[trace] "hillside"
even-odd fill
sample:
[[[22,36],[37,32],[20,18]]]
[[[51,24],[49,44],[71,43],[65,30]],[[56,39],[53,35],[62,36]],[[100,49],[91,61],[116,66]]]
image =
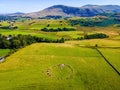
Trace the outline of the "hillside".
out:
[[[66,17],[71,16],[78,16],[87,17],[94,16],[98,15],[102,13],[119,13],[120,11],[120,6],[116,5],[87,5],[80,7],[74,7],[62,5],[56,5],[49,7],[41,11],[30,13],[23,15],[23,16],[38,17],[53,16],[68,16]]]
[[[16,13],[7,14],[10,16],[20,16],[24,14],[23,12],[14,12]]]

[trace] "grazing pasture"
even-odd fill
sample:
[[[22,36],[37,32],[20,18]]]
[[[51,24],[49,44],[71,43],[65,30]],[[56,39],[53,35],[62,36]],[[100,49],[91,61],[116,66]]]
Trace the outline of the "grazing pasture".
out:
[[[32,89],[37,90],[42,90],[46,89],[51,90],[74,90],[72,89],[79,90],[100,90],[98,89],[107,90],[105,89],[114,90],[119,90],[120,88],[119,86],[120,82],[120,77],[104,60],[95,49],[78,47],[73,45],[67,44],[55,44],[38,43],[31,45],[24,48],[20,50],[8,57],[4,63],[0,64],[0,78],[1,76],[0,85],[0,89],[4,89],[11,90],[15,89],[19,90],[28,90]]]
[[[0,57],[7,55],[10,51],[9,49],[0,49]]]
[[[91,46],[95,46],[97,43],[98,47],[114,47],[112,48],[116,47],[120,47],[120,41],[118,40],[102,39],[90,39],[92,40],[88,40],[74,41],[67,41],[66,43],[75,45],[84,46],[89,46],[87,47]]]
[[[95,27],[87,27],[76,25],[72,26],[68,21],[63,19],[58,20],[48,19],[50,20],[44,19],[34,19],[29,20],[24,20],[7,22],[9,21],[1,21],[0,23],[1,25],[0,30],[0,37],[2,38],[6,38],[10,36],[11,34],[14,38],[19,34],[26,35],[30,35],[40,37],[47,39],[54,40],[62,39],[65,40],[65,43],[35,43],[31,45],[27,46],[23,48],[20,48],[5,59],[5,62],[1,63],[0,64],[0,90],[120,90],[120,77],[104,59],[96,49],[97,47],[108,61],[120,72],[120,55],[119,57],[120,51],[120,28],[111,26],[103,27],[93,26]],[[85,34],[86,35],[96,34],[97,33],[101,33],[105,34],[109,36],[109,38],[103,39],[91,39],[89,40],[84,38]],[[41,30],[44,28],[51,29],[55,30],[59,28],[61,29],[65,27],[66,28],[75,28],[75,30],[71,31],[49,31],[47,32]],[[11,50],[7,49],[0,49],[0,57],[7,55]],[[12,26],[16,26],[19,28],[15,29],[2,29],[1,27],[8,27],[12,25]],[[5,41],[7,42],[7,38]]]
[[[114,48],[107,48],[105,49],[100,49],[100,50],[109,61],[111,64],[112,62],[113,67],[114,65],[115,67],[120,73],[120,48],[112,49]]]

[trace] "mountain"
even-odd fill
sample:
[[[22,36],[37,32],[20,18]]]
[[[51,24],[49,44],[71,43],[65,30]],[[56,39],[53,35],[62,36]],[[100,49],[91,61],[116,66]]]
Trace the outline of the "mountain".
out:
[[[120,6],[118,5],[84,5],[86,6],[82,6],[81,8],[86,9],[90,9],[101,10],[105,12],[116,12],[116,13],[120,12]]]
[[[25,14],[26,13],[19,12],[15,12],[17,13],[10,13],[4,14],[0,14],[0,16],[21,16]]]
[[[21,16],[25,14],[24,13],[18,12],[14,13],[6,14],[0,14],[0,20],[16,20],[20,17],[23,17]]]
[[[26,14],[27,16],[36,17],[42,17],[51,15],[52,16],[73,16],[78,14],[75,12],[79,12],[79,8],[75,7],[71,7],[62,5],[54,5],[56,6],[49,7],[41,11],[37,12],[30,13]]]
[[[74,7],[62,5],[56,5],[49,7],[41,11],[30,13],[25,14],[22,16],[27,16],[36,18],[40,17],[51,16],[68,16],[66,17],[71,16],[76,16],[87,17],[94,16],[98,15],[102,13],[119,13],[120,11],[120,6],[116,5],[87,5],[80,7]]]
[[[18,12],[14,13],[6,14],[9,16],[20,16],[25,14],[21,12]]]

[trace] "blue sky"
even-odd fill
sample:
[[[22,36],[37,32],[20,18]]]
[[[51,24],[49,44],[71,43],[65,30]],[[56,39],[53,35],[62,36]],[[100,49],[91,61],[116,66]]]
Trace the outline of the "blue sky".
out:
[[[105,5],[111,4],[114,5],[120,5],[120,0],[0,0],[0,13],[11,13],[18,12],[22,12],[26,13],[31,12],[39,11],[47,7],[54,5],[59,5],[59,4],[78,7],[88,4]]]

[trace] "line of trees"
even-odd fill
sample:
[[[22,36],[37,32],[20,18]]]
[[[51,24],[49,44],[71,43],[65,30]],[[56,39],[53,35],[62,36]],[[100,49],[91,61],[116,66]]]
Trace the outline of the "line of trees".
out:
[[[64,43],[65,39],[64,38],[56,39],[50,39],[42,37],[33,36],[29,35],[24,35],[20,34],[15,36],[16,35],[3,36],[5,35],[0,34],[0,48],[3,49],[16,49],[24,47],[33,43],[45,42],[50,43]],[[76,40],[91,39],[106,38],[110,37],[109,36],[105,34],[101,33],[95,33],[97,34],[84,35],[84,37],[79,38]]]
[[[95,39],[104,38],[108,38],[109,36],[105,34],[101,33],[95,33],[97,34],[93,34],[87,35],[88,34],[84,35],[84,39]]]
[[[0,15],[0,20],[6,21],[7,20],[11,20],[15,19],[11,16]]]
[[[16,26],[0,26],[0,29],[18,29],[18,27]]]
[[[91,27],[96,26],[100,23],[102,23],[102,21],[104,20],[100,19],[95,18],[97,19],[87,18],[86,19],[82,19],[74,20],[69,20],[69,21],[72,26],[76,25],[85,26]]]
[[[49,16],[42,17],[38,17],[38,19],[61,19],[63,17],[61,16],[57,15],[59,16],[55,16],[47,15]]]
[[[55,28],[57,29],[53,28],[49,28],[51,29],[45,28],[41,29],[41,31],[49,32],[53,32],[66,31],[74,31],[76,29],[74,28],[69,28],[63,27],[65,28]]]
[[[16,21],[8,21],[6,22],[10,25],[5,26],[1,24],[2,21],[0,21],[0,25],[0,29],[18,29],[18,26],[15,26],[14,23]]]
[[[64,38],[53,40],[41,37],[39,37],[28,35],[22,35],[20,34],[16,36],[12,35],[14,36],[11,35],[7,36],[7,37],[3,35],[0,34],[0,48],[5,49],[16,49],[21,48],[25,46],[29,45],[33,43],[41,42],[54,43],[64,43]]]

